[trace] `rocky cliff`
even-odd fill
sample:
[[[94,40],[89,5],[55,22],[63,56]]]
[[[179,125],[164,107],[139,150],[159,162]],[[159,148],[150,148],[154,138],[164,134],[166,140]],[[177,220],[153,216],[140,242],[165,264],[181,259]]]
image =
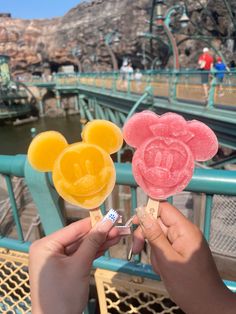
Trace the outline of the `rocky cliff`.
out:
[[[62,65],[74,65],[79,71],[102,71],[120,67],[124,58],[131,58],[134,67],[144,68],[172,66],[172,53],[167,39],[163,31],[150,26],[149,20],[153,7],[153,0],[95,0],[85,2],[71,9],[65,16],[52,19],[38,20],[28,20],[16,19],[3,15],[0,19],[0,54],[8,54],[11,58],[11,68],[13,73],[20,75],[27,73],[39,74],[46,71],[54,72],[59,70]],[[195,67],[197,58],[203,46],[208,45],[221,51],[224,55],[228,63],[236,57],[236,24],[235,20],[236,10],[236,0],[186,0],[178,3],[185,3],[190,20],[187,27],[181,29],[179,21],[182,8],[176,5],[176,1],[168,0],[164,8],[165,12],[172,12],[170,23],[171,30],[177,42],[180,56],[181,67]],[[153,40],[143,37],[143,32],[149,32],[150,28],[155,36]],[[177,10],[168,10],[175,4]]]

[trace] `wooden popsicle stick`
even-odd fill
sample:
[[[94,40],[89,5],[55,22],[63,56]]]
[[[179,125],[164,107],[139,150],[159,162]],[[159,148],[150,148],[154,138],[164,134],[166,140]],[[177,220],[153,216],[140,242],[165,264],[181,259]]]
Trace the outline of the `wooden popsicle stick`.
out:
[[[147,203],[145,211],[151,215],[152,215],[156,220],[159,215],[158,210],[159,212],[159,207],[160,201],[149,198]]]
[[[101,211],[100,208],[97,208],[93,209],[89,211],[91,220],[92,228],[98,221],[102,220],[103,216]]]
[[[154,219],[157,219],[159,215],[158,210],[159,212],[159,207],[160,201],[149,198],[147,204],[145,208],[145,212],[146,212],[151,215],[152,215]],[[133,254],[132,249],[133,251],[133,244],[131,244],[131,248],[129,252],[128,253],[127,258],[129,262],[132,258]],[[137,214],[138,212],[139,208],[141,209],[145,207],[139,207],[135,210],[137,210]],[[143,211],[142,209],[141,213]]]

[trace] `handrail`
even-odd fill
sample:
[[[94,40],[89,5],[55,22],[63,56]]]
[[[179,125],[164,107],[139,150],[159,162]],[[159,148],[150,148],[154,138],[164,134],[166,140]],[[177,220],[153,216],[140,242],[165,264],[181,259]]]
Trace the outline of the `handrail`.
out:
[[[56,73],[53,77],[89,77],[87,76],[93,77],[98,76],[100,77],[101,75],[106,76],[113,76],[114,74],[118,74],[119,76],[120,72],[118,71],[108,71],[106,72],[87,72],[79,73],[73,72],[69,73],[61,72]],[[174,70],[170,69],[165,69],[163,70],[144,70],[140,71],[143,75],[162,74],[168,74],[172,75]],[[198,69],[190,68],[183,68],[176,71],[175,72],[175,73],[184,74],[198,74],[202,72]],[[232,74],[236,74],[236,70],[234,70],[230,69],[230,70],[223,71]],[[208,73],[212,73],[212,71],[205,71]]]
[[[220,77],[222,73],[218,71],[202,71],[194,69],[182,69],[178,71],[166,70],[151,70],[141,71],[142,75],[142,79],[135,79],[135,75],[132,75],[123,80],[119,72],[102,72],[80,73],[61,73],[55,74],[49,82],[45,81],[29,82],[24,84],[34,86],[41,88],[47,88],[54,91],[58,108],[62,108],[62,104],[60,100],[60,93],[73,93],[75,96],[75,107],[76,111],[83,111],[83,101],[78,99],[78,95],[84,96],[88,99],[96,98],[102,105],[104,112],[108,115],[108,110],[114,101],[109,101],[111,97],[118,103],[123,98],[124,104],[112,107],[113,114],[120,113],[123,107],[126,109],[126,116],[130,111],[130,107],[135,105],[140,106],[139,99],[146,92],[147,88],[152,88],[153,92],[153,101],[146,101],[145,105],[152,106],[159,109],[170,110],[197,116],[199,116],[200,120],[206,118],[234,125],[236,120],[236,105],[234,96],[236,92],[236,71],[224,71],[224,79],[222,83]],[[203,78],[210,74],[214,79],[209,79],[209,92],[207,100],[202,83]],[[222,143],[231,148],[236,146],[232,139],[233,134],[228,141],[226,137],[223,138]],[[92,114],[92,119],[101,118],[100,115],[101,110],[95,110]],[[89,110],[85,115],[85,119],[90,119]],[[40,114],[44,113],[43,104],[40,108]]]
[[[2,174],[11,175],[19,177],[24,177],[24,168],[26,159],[26,155],[0,155],[0,173]]]
[[[120,75],[120,72],[116,71],[112,71],[114,72],[105,72],[77,73],[73,72],[71,73],[67,73],[61,72],[54,74],[50,81],[45,80],[40,78],[36,81],[34,80],[26,82],[26,83],[30,83],[31,82],[36,84],[39,83],[52,84],[52,83],[57,81],[57,79],[70,78],[78,79],[78,80],[82,78],[97,78],[95,77],[102,78],[100,77],[107,78],[112,78],[117,77],[117,79]],[[172,76],[174,74],[179,76],[182,75],[201,75],[202,71],[197,69],[183,69],[177,70],[173,72],[173,70],[167,70],[149,70],[139,71],[141,72],[143,76],[153,76],[157,75],[161,76],[164,75],[168,75]],[[230,76],[235,77],[236,75],[236,70],[231,70],[219,71],[212,69],[214,70],[208,71],[204,71],[204,73],[212,74],[219,73],[224,73]]]
[[[27,161],[26,155],[18,155],[12,156],[4,155],[0,155],[0,173],[8,177],[12,176],[25,177],[25,180],[30,190],[38,210],[45,233],[48,234],[62,227],[64,223],[58,205],[58,198],[52,185],[51,175],[39,173],[31,168]],[[200,169],[195,169],[193,178],[185,190],[200,193],[205,193],[207,197],[205,224],[206,236],[209,232],[212,198],[214,194],[222,194],[230,196],[236,195],[236,171],[208,169]],[[93,266],[95,267],[128,273],[132,275],[141,276],[154,279],[160,279],[152,270],[150,266],[145,264],[134,262],[128,262],[122,259],[110,258],[105,256],[96,260]],[[116,173],[116,184],[121,185],[129,185],[134,192],[137,186],[132,173],[132,168],[130,163],[115,163]],[[30,243],[21,239],[15,240],[0,236],[0,247],[4,247],[9,249],[28,252]],[[236,292],[236,282],[230,281],[225,281],[225,283],[232,291]]]
[[[200,193],[215,194],[236,195],[236,171],[224,170],[208,169],[204,169],[196,168],[193,175],[192,179],[185,190]],[[26,159],[26,155],[0,155],[0,174],[13,175],[13,176],[24,177],[25,173],[24,171]],[[131,164],[127,163],[115,163],[116,173],[117,178],[116,183],[123,185],[129,185],[137,188],[137,183],[136,183],[132,174],[132,168]]]
[[[25,155],[18,155],[14,156],[0,156],[0,173],[3,173],[10,183],[9,175],[25,176],[25,180],[31,193],[38,210],[45,234],[51,233],[59,229],[64,225],[64,221],[58,199],[58,195],[55,190],[52,181],[51,174],[37,172],[30,167],[28,163]],[[197,168],[194,172],[192,179],[185,190],[187,191],[206,194],[205,222],[203,230],[206,238],[208,241],[210,238],[211,211],[214,194],[223,194],[229,196],[236,196],[236,172],[228,170],[202,169]],[[119,185],[129,185],[131,188],[131,210],[133,211],[137,205],[137,200],[136,191],[137,185],[134,179],[132,172],[131,164],[124,164],[116,163],[115,165],[117,174],[116,183]],[[13,195],[11,197],[11,203],[16,224],[19,219],[15,202]],[[22,240],[22,238],[19,225],[18,239]],[[12,193],[11,188],[8,193]]]
[[[188,185],[185,190],[194,192],[199,193],[215,194],[236,195],[236,171],[224,170],[207,169],[203,169],[197,168],[194,172],[192,179]],[[137,185],[132,174],[131,164],[126,163],[124,164],[120,164],[116,163],[115,165],[116,169],[117,179],[116,183],[124,185],[137,186]]]

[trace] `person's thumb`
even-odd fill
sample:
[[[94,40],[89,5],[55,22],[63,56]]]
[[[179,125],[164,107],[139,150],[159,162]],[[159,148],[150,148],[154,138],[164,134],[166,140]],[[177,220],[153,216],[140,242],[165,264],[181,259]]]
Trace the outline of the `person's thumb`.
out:
[[[98,222],[91,230],[81,244],[78,250],[75,255],[79,256],[81,263],[90,264],[92,263],[101,247],[105,242],[107,238],[107,236],[109,232],[113,227],[117,220],[118,220],[119,216],[114,210],[110,210],[101,221]]]
[[[172,259],[176,253],[172,247],[170,243],[163,232],[158,222],[158,220],[151,215],[145,211],[145,207],[141,207],[137,209],[137,213],[140,223],[144,236],[148,241],[151,247],[152,251],[152,252],[159,261],[163,260],[163,258],[168,259]]]

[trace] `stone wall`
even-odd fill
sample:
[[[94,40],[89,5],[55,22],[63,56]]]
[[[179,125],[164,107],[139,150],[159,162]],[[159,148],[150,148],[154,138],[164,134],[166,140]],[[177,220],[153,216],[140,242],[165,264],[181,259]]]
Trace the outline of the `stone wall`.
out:
[[[157,40],[151,41],[140,36],[141,33],[149,30],[148,22],[153,1],[147,0],[96,0],[94,1],[87,1],[73,8],[62,17],[38,20],[27,20],[17,19],[6,16],[0,16],[0,54],[8,54],[11,58],[11,70],[16,75],[24,75],[28,73],[39,74],[49,69],[53,72],[58,71],[61,65],[74,65],[76,69],[87,71],[97,71],[110,70],[116,66],[120,67],[124,57],[131,58],[134,67],[145,68],[150,68],[155,57],[161,66],[172,67],[172,58],[167,39],[162,30],[155,31]],[[181,29],[178,21],[180,14],[173,15],[171,24],[174,35],[179,46],[181,66],[190,68],[195,67],[197,58],[204,46],[213,45],[225,55],[227,63],[236,58],[236,46],[235,42],[236,34],[236,23],[234,19],[236,12],[236,5],[235,0],[228,0],[228,5],[232,8],[230,13],[222,0],[185,0],[190,21],[186,29]],[[166,8],[176,5],[176,1],[168,0]]]

